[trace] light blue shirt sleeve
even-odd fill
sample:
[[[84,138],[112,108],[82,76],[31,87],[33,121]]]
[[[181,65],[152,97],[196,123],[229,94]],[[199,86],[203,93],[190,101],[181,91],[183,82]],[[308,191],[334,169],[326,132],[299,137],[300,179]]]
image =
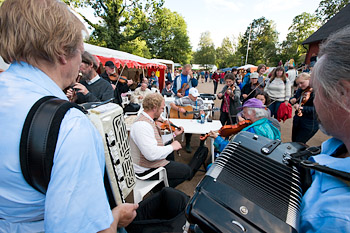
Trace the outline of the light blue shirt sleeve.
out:
[[[113,217],[108,202],[103,181],[105,163],[104,156],[104,150],[101,136],[99,134],[87,117],[82,114],[78,109],[71,109],[66,115],[62,122],[57,143],[54,160],[54,164],[48,189],[46,196],[45,209],[45,232],[97,232],[109,228],[113,221]]]

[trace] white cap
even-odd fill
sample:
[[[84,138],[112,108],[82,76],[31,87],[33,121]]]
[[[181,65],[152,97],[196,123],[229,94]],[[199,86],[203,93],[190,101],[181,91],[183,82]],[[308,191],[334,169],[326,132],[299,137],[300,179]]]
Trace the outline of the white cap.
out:
[[[197,89],[193,87],[189,89],[189,95],[190,93],[193,97],[197,97],[200,96],[200,95]]]

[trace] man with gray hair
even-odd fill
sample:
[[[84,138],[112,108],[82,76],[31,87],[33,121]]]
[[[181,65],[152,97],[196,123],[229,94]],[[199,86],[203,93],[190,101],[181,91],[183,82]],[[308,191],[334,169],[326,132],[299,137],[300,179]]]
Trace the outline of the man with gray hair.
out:
[[[350,27],[346,27],[332,35],[320,47],[319,58],[311,75],[311,85],[315,93],[314,104],[320,123],[320,129],[327,134],[334,137],[322,143],[321,154],[310,158],[311,161],[327,167],[349,173],[350,171],[350,138],[349,134],[350,130],[350,109],[349,105],[350,99],[350,58],[349,54],[350,48]],[[303,197],[301,213],[300,232],[350,232],[350,187],[348,183],[343,180],[321,172],[311,170],[312,183]]]
[[[82,75],[81,79],[79,83],[75,83],[73,87],[77,94],[75,96],[73,90],[69,89],[67,92],[67,97],[74,102],[80,104],[90,102],[102,102],[114,98],[114,92],[112,86],[105,80],[98,75],[96,71],[98,67],[95,58],[89,53],[85,51],[82,56],[82,62],[80,66],[80,71]]]
[[[181,98],[185,96],[188,96],[189,93],[189,89],[198,85],[198,81],[197,79],[193,77],[191,67],[191,65],[187,64],[183,66],[183,67],[181,75],[177,76],[174,81],[173,86],[173,92],[175,93],[176,97]],[[183,92],[182,93],[178,92],[181,88],[183,88]]]

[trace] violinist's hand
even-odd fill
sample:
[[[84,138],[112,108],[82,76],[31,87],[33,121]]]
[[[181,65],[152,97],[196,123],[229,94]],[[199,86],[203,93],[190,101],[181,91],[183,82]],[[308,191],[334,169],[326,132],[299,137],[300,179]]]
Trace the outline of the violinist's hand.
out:
[[[217,94],[218,98],[220,98],[224,95],[222,93],[218,93],[220,94]]]
[[[180,99],[181,98],[184,96],[180,93],[177,93],[177,95]]]
[[[211,137],[215,139],[218,137],[218,134],[212,131],[211,130],[208,134],[210,138]]]
[[[143,96],[141,95],[137,98],[139,99],[143,99]]]
[[[179,107],[179,112],[184,113],[186,113],[186,110],[183,108]]]
[[[299,109],[299,104],[295,104],[293,107],[297,110]]]
[[[82,93],[84,95],[88,94],[89,92],[87,88],[83,85],[80,83],[76,83],[73,88],[75,89],[79,89],[78,90],[77,92]]]
[[[175,141],[171,143],[171,147],[172,146],[174,151],[180,150],[182,148],[181,144],[177,141]]]
[[[134,83],[133,80],[128,80],[127,83],[128,86],[132,85]]]
[[[290,98],[290,102],[292,105],[296,103],[296,98],[292,98],[291,100]]]
[[[179,129],[176,129],[174,132],[174,133],[176,136],[180,135],[184,132],[184,128],[183,127],[179,127]]]
[[[238,117],[238,121],[241,122],[245,120],[243,117],[239,116]]]
[[[249,96],[246,94],[244,94],[242,95],[243,99],[245,99]]]
[[[111,84],[111,85],[113,89],[114,91],[116,87],[116,85],[115,84]]]

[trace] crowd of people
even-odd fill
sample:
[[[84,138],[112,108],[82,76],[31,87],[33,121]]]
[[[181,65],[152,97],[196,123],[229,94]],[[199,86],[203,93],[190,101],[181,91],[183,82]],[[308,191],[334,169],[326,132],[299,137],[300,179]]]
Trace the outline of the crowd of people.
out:
[[[133,81],[120,75],[113,61],[105,61],[103,73],[98,74],[98,65],[94,56],[84,50],[83,34],[87,32],[85,27],[63,2],[52,0],[7,0],[0,6],[0,56],[11,66],[0,74],[0,120],[1,124],[0,145],[0,232],[125,232],[124,227],[133,224],[133,219],[148,219],[151,205],[124,203],[111,208],[104,185],[105,167],[105,155],[102,137],[84,113],[75,107],[68,110],[62,121],[54,151],[54,158],[49,184],[45,194],[38,191],[24,179],[22,165],[27,161],[21,161],[19,147],[24,136],[22,131],[25,120],[31,113],[32,106],[45,96],[55,96],[60,99],[80,104],[92,102],[113,101],[123,107],[122,94],[130,91]],[[178,114],[186,112],[185,107],[189,106],[194,110],[193,118],[201,118],[206,108],[197,88],[199,82],[213,81],[215,95],[219,82],[226,84],[216,96],[221,100],[220,119],[222,125],[245,122],[243,130],[275,140],[281,138],[279,120],[286,119],[281,115],[291,111],[291,104],[296,109],[293,121],[292,141],[305,143],[320,129],[332,138],[322,144],[321,154],[310,157],[311,162],[349,173],[350,155],[349,124],[350,74],[350,27],[346,27],[328,38],[321,46],[317,58],[313,59],[311,75],[304,72],[297,74],[291,63],[287,68],[279,66],[266,76],[266,65],[260,64],[256,72],[247,71],[244,75],[235,69],[227,73],[193,72],[190,65],[184,65],[181,72],[173,76],[167,71],[165,87],[160,91],[160,80],[153,71],[149,77],[141,76],[141,80],[129,100],[142,108],[131,127],[129,140],[134,169],[137,175],[145,176],[159,167],[165,167],[170,187],[174,188],[192,177],[192,170],[188,165],[175,161],[174,153],[182,148],[181,143],[174,138],[184,133],[184,128],[180,126],[172,132],[172,141],[163,138],[157,123],[164,123],[165,103],[164,96],[175,97],[169,107]],[[303,196],[300,220],[300,232],[350,232],[350,189],[347,183],[336,177],[312,170],[312,183]],[[210,131],[210,136],[215,138],[215,145],[219,151],[223,150],[230,140]],[[191,134],[186,134],[186,151],[191,152]],[[180,203],[173,197],[171,203]]]

